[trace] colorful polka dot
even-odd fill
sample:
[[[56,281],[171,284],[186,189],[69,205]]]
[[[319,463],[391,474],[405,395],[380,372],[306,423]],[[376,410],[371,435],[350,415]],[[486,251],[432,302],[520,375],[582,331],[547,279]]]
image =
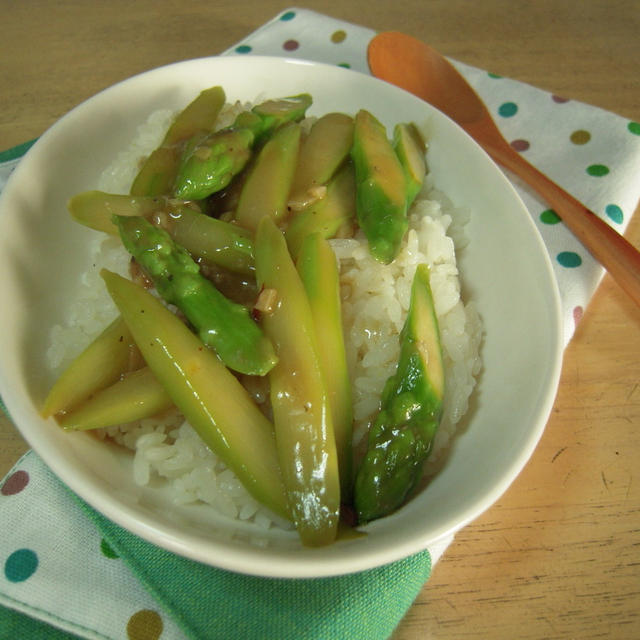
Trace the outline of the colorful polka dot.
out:
[[[498,109],[498,113],[503,117],[511,117],[515,115],[518,110],[518,106],[513,102],[504,102]]]
[[[23,470],[18,470],[9,476],[4,483],[0,491],[1,494],[6,496],[18,494],[29,484],[29,473]]]
[[[563,251],[556,256],[557,260],[560,265],[567,268],[575,268],[579,267],[582,263],[582,258],[577,253],[570,251]]]
[[[105,539],[102,539],[100,545],[101,554],[110,559],[116,559],[120,556],[116,553]]]
[[[237,47],[236,46],[235,52],[241,54],[246,54],[251,52],[252,51],[252,47],[248,45],[241,45]]]
[[[573,314],[574,324],[576,327],[582,318],[584,312],[583,307],[578,305],[573,310]]]
[[[624,215],[622,209],[618,205],[614,204],[610,204],[605,207],[605,212],[608,217],[613,221],[621,225],[624,219]]]
[[[127,636],[129,640],[158,640],[163,630],[163,624],[162,619],[156,611],[150,610],[140,610],[131,616],[127,624]]]
[[[503,77],[500,75],[495,73],[489,72],[487,73],[488,77],[489,77],[493,79],[500,79]]]
[[[553,225],[559,223],[561,219],[556,212],[552,209],[547,209],[540,214],[540,219],[542,223],[549,225]]]
[[[558,104],[564,104],[568,102],[569,102],[569,100],[563,97],[556,95],[552,95],[551,97],[554,102]]]
[[[11,582],[23,582],[32,576],[35,572],[38,566],[38,557],[35,552],[28,548],[24,548],[15,551],[9,555],[5,563],[4,571],[7,579]]]
[[[294,11],[288,11],[283,14],[280,18],[281,21],[288,21],[292,20],[295,16],[296,15]]]
[[[331,42],[336,43],[336,44],[341,43],[346,39],[347,35],[345,31],[343,30],[338,30],[334,32],[333,32],[331,36]]]
[[[527,151],[530,147],[530,143],[526,140],[522,139],[516,139],[510,143],[512,148],[519,152]]]
[[[636,135],[640,135],[640,123],[636,122],[630,122],[628,125],[628,129],[632,134]]]
[[[570,141],[574,144],[579,145],[583,145],[589,142],[591,138],[591,134],[585,130],[575,130],[570,136]]]
[[[587,167],[586,171],[590,176],[597,177],[601,177],[606,175],[610,172],[609,168],[605,165],[601,164],[594,164]]]
[[[350,67],[352,66],[348,63],[344,62],[342,63],[340,63],[336,66],[342,67],[348,69],[352,68]]]
[[[299,48],[299,42],[293,39],[291,39],[284,42],[283,47],[286,51],[293,51]]]

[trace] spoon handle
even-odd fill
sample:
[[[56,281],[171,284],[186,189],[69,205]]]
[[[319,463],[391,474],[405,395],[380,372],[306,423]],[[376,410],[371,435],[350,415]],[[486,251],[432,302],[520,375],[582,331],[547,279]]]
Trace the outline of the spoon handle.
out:
[[[565,224],[599,263],[607,270],[620,286],[636,303],[640,306],[640,252],[621,235],[575,198],[530,164],[505,142],[505,146],[486,145],[485,150],[499,163],[520,177],[541,195],[551,206]]]

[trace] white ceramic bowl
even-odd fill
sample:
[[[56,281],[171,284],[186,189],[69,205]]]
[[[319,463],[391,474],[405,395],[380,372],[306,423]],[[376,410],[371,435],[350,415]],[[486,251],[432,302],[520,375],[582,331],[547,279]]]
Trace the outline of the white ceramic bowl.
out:
[[[113,86],[75,108],[42,136],[16,168],[0,200],[0,393],[22,435],[63,482],[105,516],[150,542],[204,563],[244,573],[279,577],[315,577],[352,572],[379,566],[417,552],[476,518],[506,490],[530,457],[542,433],[555,397],[561,364],[561,326],[558,294],[548,255],[526,209],[513,188],[484,152],[455,124],[422,101],[386,83],[337,67],[291,60],[251,57],[222,57],[188,61],[150,71]],[[437,185],[458,205],[468,206],[473,212],[469,228],[471,242],[459,262],[466,294],[476,300],[486,333],[482,348],[483,368],[466,427],[456,440],[443,468],[422,493],[395,514],[366,526],[368,535],[317,550],[301,548],[295,536],[273,536],[267,549],[253,546],[227,522],[201,509],[176,510],[164,491],[135,487],[131,471],[131,455],[82,433],[66,434],[51,420],[42,420],[37,411],[52,381],[43,366],[49,328],[62,319],[71,295],[69,283],[76,281],[87,262],[87,240],[92,232],[72,222],[65,206],[70,195],[96,187],[98,177],[119,150],[126,148],[138,125],[159,108],[181,108],[204,87],[222,84],[229,99],[255,100],[259,96],[275,97],[308,91],[315,98],[310,114],[368,108],[389,126],[398,121],[415,121],[429,133],[429,167]]]

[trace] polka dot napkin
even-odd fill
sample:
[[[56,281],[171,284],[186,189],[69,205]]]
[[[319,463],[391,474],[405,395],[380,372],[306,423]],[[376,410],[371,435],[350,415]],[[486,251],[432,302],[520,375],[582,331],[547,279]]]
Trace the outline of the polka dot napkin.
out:
[[[206,567],[156,548],[109,522],[70,493],[32,451],[19,462],[0,486],[0,638],[79,638],[145,640],[240,638],[387,639],[429,576],[432,567],[452,540],[446,538],[425,552],[391,566],[353,576],[313,581],[275,581],[236,575]],[[622,233],[640,197],[640,185],[636,178],[640,164],[640,124],[623,118],[454,61],[456,66],[482,96],[511,145]],[[288,8],[223,55],[278,55],[331,63],[368,74],[365,51],[374,31],[307,10]],[[514,176],[510,176],[540,230],[553,262],[564,306],[566,344],[604,272],[559,221],[558,216]],[[0,153],[0,191],[13,168],[31,143]]]
[[[0,511],[1,517],[0,556],[3,572],[0,588],[0,604],[85,638],[127,638],[131,640],[147,640],[182,637],[176,625],[170,617],[161,618],[156,601],[122,561],[72,495],[54,476],[35,454],[29,452],[0,485]],[[3,619],[0,615],[0,639],[35,637],[22,632],[11,636],[2,627]],[[21,623],[15,628],[23,630],[28,620],[13,617]]]
[[[0,638],[73,638],[147,640],[175,640],[186,638],[202,640],[325,639],[372,640],[388,638],[430,575],[432,557],[435,562],[450,541],[444,541],[430,550],[385,567],[349,576],[311,580],[283,580],[249,577],[214,569],[155,547],[106,520],[63,486],[34,452],[27,453],[0,485],[0,567]],[[40,635],[34,633],[45,623],[53,628]]]

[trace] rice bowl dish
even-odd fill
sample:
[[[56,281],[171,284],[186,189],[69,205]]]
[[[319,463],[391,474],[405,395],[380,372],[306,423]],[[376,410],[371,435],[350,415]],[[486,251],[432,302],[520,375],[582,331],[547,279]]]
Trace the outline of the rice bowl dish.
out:
[[[437,161],[442,142],[435,136],[428,180],[410,212],[410,229],[399,257],[390,265],[379,265],[368,256],[363,236],[331,240],[339,265],[349,368],[353,383],[356,445],[361,442],[376,410],[382,387],[397,361],[398,335],[406,314],[411,279],[417,263],[431,264],[433,294],[441,327],[448,385],[445,414],[427,466],[428,486],[435,500],[446,490],[440,482],[460,455],[467,456],[465,440],[483,406],[481,396],[471,400],[481,368],[482,381],[496,361],[492,312],[485,324],[485,288],[478,286],[478,272],[463,268],[469,251],[473,256],[475,239],[469,229],[476,225],[474,199],[458,189],[452,190]],[[179,529],[190,528],[197,541],[206,540],[207,527],[215,541],[225,540],[259,549],[273,549],[279,561],[298,546],[290,525],[259,506],[231,473],[205,446],[177,413],[155,420],[103,430],[100,437],[123,444],[135,453],[125,465],[139,491],[124,511],[137,510],[136,504],[147,504],[143,511],[171,502],[169,520]],[[67,290],[64,314],[58,313],[41,353],[47,352],[47,374],[42,376],[41,390],[116,311],[97,275],[103,266],[126,275],[128,268],[127,253],[112,239],[83,235],[87,240],[82,281]],[[83,179],[82,188],[98,188],[115,193],[126,193],[139,157],[152,150],[175,108],[155,112],[151,99],[136,131],[119,137],[129,143],[101,152],[102,167],[96,161],[91,180]],[[201,546],[178,542],[176,537],[147,533],[147,538],[201,560]],[[266,564],[254,570],[264,575],[308,575],[309,568],[292,568],[308,553],[303,550],[297,560],[285,561],[279,569]],[[322,572],[314,559],[311,571],[326,575],[372,566],[360,559]],[[551,384],[557,381],[558,353],[552,339],[551,359],[538,365],[543,369],[552,366]],[[400,543],[384,560],[402,557],[417,547],[415,542]],[[537,423],[550,408],[549,389],[544,388],[542,405],[534,401]],[[368,538],[373,539],[375,530],[381,531],[380,544],[389,545],[389,524],[375,523]],[[408,519],[420,518],[415,510],[425,507],[421,495],[406,508]],[[515,459],[507,476],[513,478],[524,458]],[[439,521],[437,535],[444,535],[452,525]],[[97,447],[84,441],[78,447],[94,454]],[[484,356],[483,332],[487,330],[489,361]],[[506,486],[504,479],[491,494],[493,500]],[[237,560],[230,560],[204,560],[225,566]],[[243,561],[241,570],[252,572],[251,561]],[[465,507],[463,520],[456,520],[459,527],[472,513]],[[360,545],[366,549],[379,543],[365,540]],[[533,440],[529,439],[525,450],[530,454]],[[67,188],[67,198],[79,185]],[[455,433],[466,414],[463,430]],[[128,479],[121,482],[131,492]],[[506,189],[506,200],[515,197]],[[355,541],[338,544],[352,547]],[[344,551],[335,551],[344,561]],[[359,104],[355,96],[350,105]],[[239,555],[247,553],[242,545]]]
[[[378,410],[384,382],[395,372],[399,351],[399,336],[408,310],[411,285],[416,266],[422,263],[430,266],[432,288],[442,336],[447,378],[444,415],[427,463],[429,469],[434,469],[467,408],[480,368],[481,323],[473,304],[463,303],[456,261],[455,237],[461,250],[466,242],[464,227],[470,213],[458,210],[427,181],[409,213],[410,229],[402,250],[391,265],[383,265],[370,256],[366,239],[361,231],[353,238],[333,239],[331,243],[340,265],[343,315],[350,375],[353,382],[354,447],[362,446],[370,425]],[[257,544],[268,544],[258,533],[274,525],[291,531],[291,525],[260,505],[244,488],[233,472],[208,448],[179,413],[175,411],[167,415],[98,430],[96,436],[111,439],[134,451],[133,472],[136,485],[147,486],[155,478],[166,479],[177,506],[204,502],[224,516],[254,524],[256,529],[253,539]],[[76,301],[71,304],[69,320],[52,328],[47,358],[52,377],[56,377],[117,312],[99,276],[101,268],[109,268],[127,277],[130,256],[118,241],[100,236],[94,240],[90,270],[82,276]],[[126,194],[142,160],[158,146],[174,115],[167,111],[156,111],[139,129],[129,148],[121,152],[105,170],[97,186],[101,191]],[[238,109],[230,104],[220,118],[219,127],[227,126]]]

